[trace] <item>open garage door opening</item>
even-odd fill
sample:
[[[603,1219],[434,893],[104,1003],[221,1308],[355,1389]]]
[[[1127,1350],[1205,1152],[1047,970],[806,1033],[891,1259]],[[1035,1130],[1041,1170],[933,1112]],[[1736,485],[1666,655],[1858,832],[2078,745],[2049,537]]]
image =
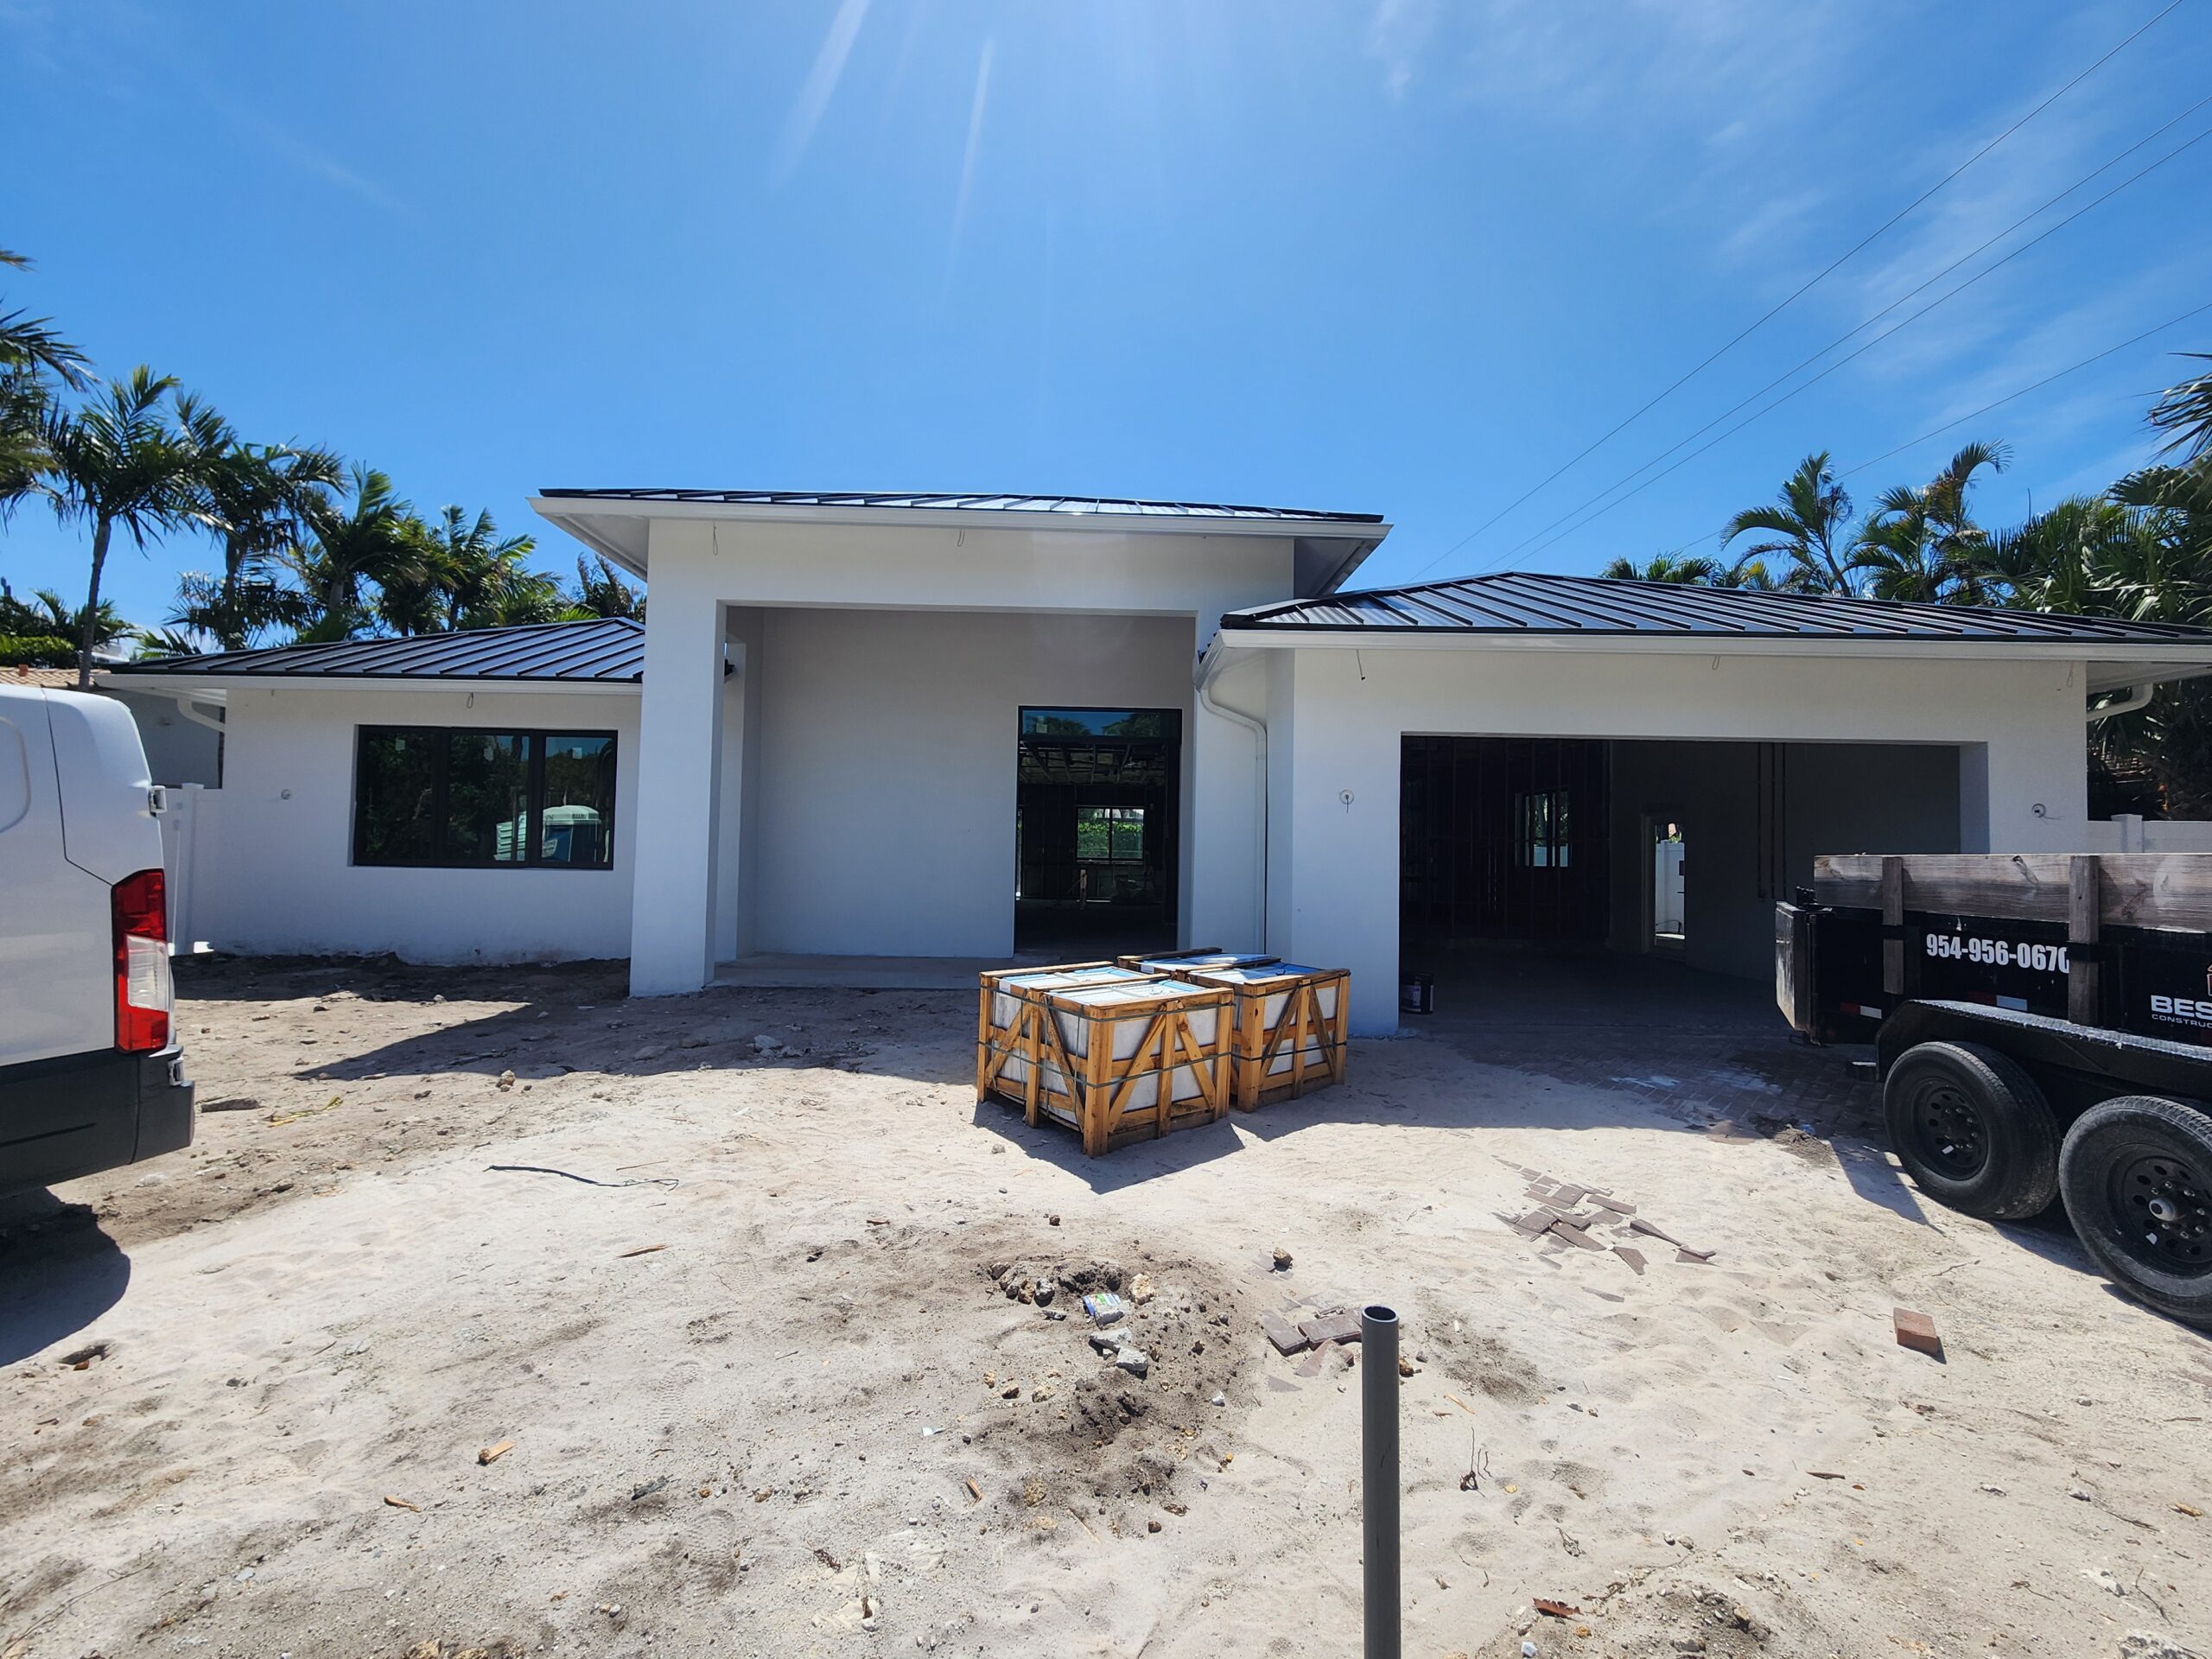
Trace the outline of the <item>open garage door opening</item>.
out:
[[[1756,999],[1772,974],[1772,906],[1809,880],[1815,855],[1857,850],[1954,852],[1961,849],[1960,759],[1955,746],[1440,735],[1409,735],[1402,740],[1401,982],[1429,981],[1439,1013],[1529,1012],[1555,988]]]

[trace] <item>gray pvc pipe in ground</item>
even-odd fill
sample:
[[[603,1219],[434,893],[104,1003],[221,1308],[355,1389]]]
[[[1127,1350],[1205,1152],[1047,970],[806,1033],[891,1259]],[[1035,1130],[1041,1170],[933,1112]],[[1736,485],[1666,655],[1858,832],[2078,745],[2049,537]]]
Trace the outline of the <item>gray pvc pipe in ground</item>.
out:
[[[1373,1303],[1362,1310],[1363,1429],[1362,1464],[1364,1659],[1401,1659],[1400,1599],[1399,1321],[1394,1309]]]

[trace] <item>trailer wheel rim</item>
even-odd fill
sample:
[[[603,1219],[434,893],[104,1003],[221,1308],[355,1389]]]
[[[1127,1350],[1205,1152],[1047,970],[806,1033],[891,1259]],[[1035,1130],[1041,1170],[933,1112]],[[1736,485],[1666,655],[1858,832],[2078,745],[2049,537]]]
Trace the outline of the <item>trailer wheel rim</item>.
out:
[[[2109,1178],[2111,1198],[2120,1235],[2136,1257],[2166,1271],[2185,1274],[2212,1274],[2212,1179],[2192,1162],[2163,1149],[2115,1162]]]
[[[1946,1081],[1930,1080],[1917,1091],[1912,1118],[1920,1158],[1937,1173],[1951,1180],[1966,1181],[1979,1174],[1987,1163],[1991,1146],[1987,1122],[1976,1103],[1964,1091]]]

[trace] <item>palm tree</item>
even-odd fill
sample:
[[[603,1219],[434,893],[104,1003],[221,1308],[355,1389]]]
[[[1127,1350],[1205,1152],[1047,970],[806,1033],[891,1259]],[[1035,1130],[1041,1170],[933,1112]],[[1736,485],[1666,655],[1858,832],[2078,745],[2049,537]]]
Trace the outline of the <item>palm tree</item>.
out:
[[[1787,562],[1775,586],[1796,592],[1850,594],[1856,591],[1847,542],[1852,501],[1832,474],[1828,451],[1808,456],[1785,481],[1774,505],[1750,508],[1738,513],[1722,528],[1723,550],[1745,535],[1757,533],[1765,537],[1746,550],[1741,561],[1762,561],[1777,556]]]
[[[0,632],[69,639],[81,638],[89,620],[95,644],[108,644],[131,631],[110,601],[100,601],[89,615],[72,607],[57,591],[42,588],[33,592],[34,603],[24,602],[0,582]]]
[[[524,563],[535,548],[528,534],[501,537],[490,513],[480,511],[472,520],[459,505],[448,505],[433,524],[411,519],[408,531],[413,557],[380,580],[375,610],[384,626],[402,635],[558,619],[569,607],[556,579],[528,569]]]
[[[2007,445],[1972,442],[1961,448],[1921,493],[1936,556],[1953,573],[1953,602],[1979,604],[1987,596],[1978,577],[1978,563],[1989,544],[1989,533],[1974,520],[1967,497],[1975,475],[1984,466],[2001,473],[2011,456]]]
[[[310,519],[343,481],[342,467],[336,455],[318,448],[243,443],[229,423],[201,403],[189,397],[179,401],[179,423],[204,457],[197,486],[196,517],[223,545],[224,566],[219,583],[196,586],[189,576],[179,589],[181,604],[194,612],[187,625],[212,636],[223,649],[240,649],[269,618],[271,581],[267,563],[278,552],[301,539]]]
[[[2212,451],[2212,371],[2207,371],[2164,391],[2147,416],[2153,428],[2174,434],[2164,452],[2179,452],[2192,461]],[[2212,353],[2182,353],[2200,362],[2212,363]]]
[[[604,618],[632,618],[644,620],[646,601],[643,592],[625,582],[603,556],[596,558],[597,572],[594,575],[590,561],[582,556],[578,556],[576,608],[588,615]]]
[[[79,350],[59,338],[44,319],[29,319],[21,310],[0,315],[0,519],[20,500],[35,493],[48,461],[43,442],[45,422],[52,404],[54,380],[75,387],[84,383],[86,359]],[[28,259],[0,249],[0,268],[27,269]]]
[[[1850,569],[1867,572],[1872,594],[1880,599],[1923,603],[1977,604],[1991,595],[1977,570],[1989,544],[1988,532],[1973,520],[1967,497],[1976,474],[1984,467],[2001,471],[2009,453],[2003,446],[1975,442],[1962,448],[1926,486],[1895,486],[1884,493],[1854,538]]]
[[[1680,585],[1727,585],[1720,580],[1726,573],[1716,560],[1702,556],[1681,556],[1673,553],[1658,553],[1640,566],[1624,556],[1614,558],[1599,574],[1605,579]]]
[[[19,310],[0,315],[0,368],[22,368],[50,374],[74,389],[87,385],[89,362],[81,351],[56,336],[47,319],[30,319]],[[28,270],[31,262],[25,257],[0,249],[0,268]]]
[[[342,506],[326,499],[305,515],[312,538],[281,550],[276,559],[297,582],[304,610],[298,637],[304,641],[327,641],[353,637],[369,620],[363,604],[363,586],[401,583],[416,577],[422,555],[411,509],[396,495],[390,476],[358,463],[353,470],[350,503]]]
[[[120,527],[143,551],[149,536],[156,538],[191,521],[201,454],[170,417],[164,405],[176,382],[141,365],[127,379],[110,383],[81,408],[49,407],[41,437],[48,458],[41,486],[62,523],[84,522],[92,528],[91,575],[79,641],[79,685],[89,688],[102,575],[113,534]]]

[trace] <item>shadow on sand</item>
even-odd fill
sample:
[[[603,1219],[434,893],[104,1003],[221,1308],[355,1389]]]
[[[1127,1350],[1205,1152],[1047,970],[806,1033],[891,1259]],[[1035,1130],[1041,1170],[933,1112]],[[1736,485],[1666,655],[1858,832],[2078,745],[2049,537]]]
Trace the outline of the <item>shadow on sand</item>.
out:
[[[87,1327],[121,1300],[131,1277],[130,1260],[99,1225],[90,1208],[62,1203],[44,1191],[0,1199],[0,1365],[12,1364],[60,1344]]]

